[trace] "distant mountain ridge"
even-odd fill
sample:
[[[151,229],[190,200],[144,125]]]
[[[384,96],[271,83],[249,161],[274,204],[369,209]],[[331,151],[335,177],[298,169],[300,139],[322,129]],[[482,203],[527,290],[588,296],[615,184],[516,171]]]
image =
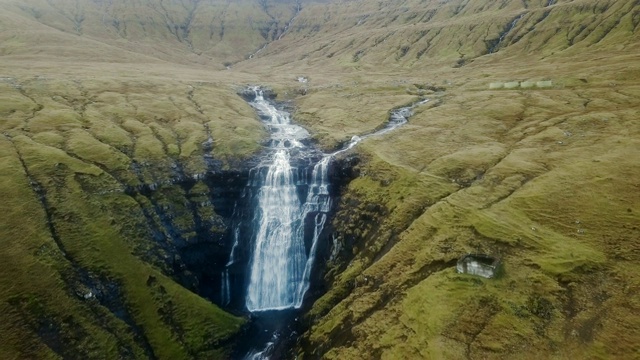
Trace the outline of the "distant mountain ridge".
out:
[[[304,0],[245,0],[97,1],[50,1],[29,0],[25,1],[7,1],[2,5],[4,16],[0,17],[3,40],[0,51],[5,54],[53,51],[41,48],[62,36],[70,43],[69,47],[109,46],[171,62],[205,64],[220,67],[240,61],[269,44],[258,56],[273,58],[276,62],[311,61],[388,64],[412,67],[430,60],[449,60],[456,66],[462,66],[477,57],[506,50],[525,54],[534,52],[546,56],[566,51],[573,52],[595,47],[619,49],[639,44],[640,8],[637,1],[550,0],[502,1],[455,0],[451,1],[376,1],[362,0],[345,2]],[[101,44],[81,42],[68,35],[94,40]],[[117,62],[118,56],[106,56]],[[46,34],[32,35],[43,30]]]
[[[99,1],[41,1],[7,2],[1,5],[6,17],[0,21],[5,32],[20,37],[39,30],[35,22],[47,26],[47,36],[72,35],[94,40],[108,45],[168,61],[179,63],[221,64],[240,60],[266,43],[282,35],[288,24],[301,8],[298,0],[271,1],[233,0],[217,0],[125,1],[121,0]],[[40,37],[34,41],[32,50],[37,51]],[[68,36],[66,41],[75,41]],[[87,46],[79,42],[79,46]]]
[[[565,51],[571,53],[593,48],[622,49],[626,47],[637,47],[640,39],[640,7],[637,1],[542,0],[528,1],[475,1],[471,0],[427,1],[357,1],[308,6],[301,13],[284,41],[278,42],[264,52],[263,56],[279,54],[280,58],[353,63],[370,63],[396,65],[407,67],[419,66],[426,62],[446,60],[459,67],[477,57],[506,50],[513,54],[539,54],[536,56],[548,56]]]

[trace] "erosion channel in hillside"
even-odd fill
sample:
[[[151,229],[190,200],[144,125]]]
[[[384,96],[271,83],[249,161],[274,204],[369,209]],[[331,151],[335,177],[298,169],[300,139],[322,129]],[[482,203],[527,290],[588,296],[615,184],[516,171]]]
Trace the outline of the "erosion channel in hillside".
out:
[[[220,303],[231,309],[246,310],[251,313],[252,323],[236,355],[248,359],[265,359],[285,356],[300,329],[297,319],[316,274],[321,273],[322,261],[315,262],[316,258],[325,258],[329,252],[330,220],[332,213],[332,200],[337,194],[338,185],[348,180],[336,175],[333,167],[336,156],[350,149],[366,137],[384,134],[406,123],[414,107],[425,103],[426,99],[392,111],[388,123],[377,131],[360,137],[354,136],[346,146],[332,153],[324,154],[312,146],[309,134],[305,129],[292,123],[289,113],[280,109],[270,99],[271,93],[259,87],[250,87],[241,94],[257,112],[270,133],[267,149],[257,166],[250,170],[248,184],[242,196],[246,213],[239,211],[234,212],[231,250],[220,280]]]

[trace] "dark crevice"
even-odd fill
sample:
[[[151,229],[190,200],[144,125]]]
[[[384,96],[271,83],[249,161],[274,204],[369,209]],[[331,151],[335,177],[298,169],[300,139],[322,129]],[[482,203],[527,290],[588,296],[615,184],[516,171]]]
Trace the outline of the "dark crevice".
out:
[[[195,87],[190,85],[187,94],[187,99],[191,102],[198,113],[203,116],[201,123],[204,129],[206,136],[206,140],[201,144],[204,154],[204,159],[208,167],[214,166],[215,161],[211,153],[213,149],[214,145],[214,141],[211,130],[209,125],[206,121],[206,117],[204,112],[201,106],[195,99],[194,95]]]
[[[44,106],[38,102],[35,98],[27,93],[25,89],[24,84],[12,83],[13,88],[17,90],[20,94],[28,99],[35,104],[35,108],[33,109],[31,114],[26,118],[25,117],[23,128],[27,126],[32,119],[36,117],[38,113],[44,109]]]
[[[292,16],[287,22],[278,36],[276,40],[280,40],[285,34],[287,34],[293,24],[293,23],[299,14],[302,9],[302,5],[300,0],[296,0],[295,6],[294,8],[294,12]]]
[[[413,287],[434,273],[442,271],[445,269],[453,267],[456,265],[458,258],[447,260],[435,260],[424,265],[418,270],[411,274],[410,278],[402,284],[401,288],[409,288]]]
[[[432,43],[435,38],[438,37],[443,29],[444,28],[439,28],[435,33],[433,36],[428,39],[425,47],[417,53],[417,58],[419,59],[426,53],[431,49]]]
[[[46,190],[31,174],[21,153],[10,136],[4,133],[5,137],[12,145],[19,161],[28,180],[30,186],[37,198],[44,212],[46,220],[47,227],[49,230],[51,237],[66,260],[75,266],[76,264],[72,258],[68,254],[59,236],[53,220],[53,215],[50,209],[46,195]]]
[[[164,141],[160,135],[156,126],[149,126],[150,129],[153,135],[160,143],[162,147],[164,153],[167,158],[172,158],[169,151],[168,144]]]
[[[75,12],[71,14],[67,13],[63,8],[57,6],[56,2],[52,0],[47,0],[47,3],[60,14],[65,18],[71,22],[75,31],[77,35],[82,35],[82,25],[84,21],[84,10],[79,7],[81,1],[76,0]]]
[[[189,86],[189,88],[187,92],[187,98],[193,105],[196,110],[199,114],[204,115],[204,113],[199,103],[195,100],[194,95],[195,88],[193,86]]]
[[[596,40],[589,45],[594,45],[599,43],[606,37],[610,34],[612,30],[616,28],[619,24],[621,20],[622,19],[618,18],[616,20],[609,24],[602,24],[604,23],[599,24],[599,27],[603,27],[604,29],[601,34],[599,34]]]
[[[256,30],[258,30],[265,41],[256,51],[246,56],[244,60],[248,60],[252,59],[261,52],[266,49],[268,45],[274,41],[279,40],[287,33],[288,33],[295,20],[298,16],[302,9],[302,4],[300,0],[296,1],[293,14],[281,30],[279,26],[279,22],[277,20],[269,11],[269,0],[258,0],[258,3],[263,11],[271,20],[264,26]],[[230,66],[240,61],[228,64]],[[251,22],[252,29],[254,29]]]
[[[124,301],[124,295],[121,290],[121,285],[116,281],[107,278],[103,276],[98,276],[85,270],[78,271],[77,279],[84,287],[83,291],[89,290],[89,293],[76,291],[78,296],[85,299],[90,295],[89,299],[94,298],[98,300],[99,305],[109,310],[109,312],[129,326],[130,331],[132,332],[134,341],[143,349],[148,359],[157,359],[151,346],[146,337],[142,328],[135,322]],[[111,329],[107,321],[97,316],[97,318],[101,326],[109,331],[116,338],[122,342],[123,338],[117,329]],[[89,301],[90,306],[95,306],[93,302]],[[95,313],[99,314],[99,310],[95,309]]]
[[[455,16],[461,13],[468,4],[469,2],[469,0],[465,1],[467,2],[463,2],[457,5],[455,9],[454,7],[453,14],[451,15]]]
[[[632,10],[631,20],[633,27],[633,33],[635,34],[636,31],[640,25],[640,0],[636,1]]]
[[[217,18],[220,22],[220,27],[217,32],[219,40],[223,40],[225,33],[225,22],[228,10],[232,0],[227,0],[221,12],[217,16],[213,16],[211,22],[209,26],[210,30],[209,38],[212,39],[216,32],[216,27],[214,24]]]
[[[179,42],[182,42],[180,35],[177,30],[178,30],[178,27],[169,14],[169,13],[164,6],[162,0],[158,3],[162,11],[158,10],[154,7],[154,8],[160,15],[164,17],[165,21],[165,25],[170,34],[174,35]]]
[[[178,42],[185,44],[190,51],[198,54],[195,50],[190,37],[194,18],[200,3],[200,0],[192,0],[188,2],[192,4],[192,7],[188,7],[182,2],[183,7],[187,13],[182,22],[178,22],[171,16],[171,12],[164,6],[164,1],[162,0],[158,2],[158,7],[151,5],[152,9],[156,11],[159,15],[163,17],[165,21],[165,26],[171,35],[172,34]]]
[[[524,13],[519,15],[513,19],[509,22],[507,24],[499,35],[497,39],[492,40],[488,41],[485,40],[489,48],[488,52],[489,54],[494,53],[498,51],[506,37],[516,26],[519,21],[525,15]]]
[[[420,18],[419,22],[428,22],[436,15],[437,11],[436,9],[432,9],[434,10],[430,10],[426,11],[424,15]]]

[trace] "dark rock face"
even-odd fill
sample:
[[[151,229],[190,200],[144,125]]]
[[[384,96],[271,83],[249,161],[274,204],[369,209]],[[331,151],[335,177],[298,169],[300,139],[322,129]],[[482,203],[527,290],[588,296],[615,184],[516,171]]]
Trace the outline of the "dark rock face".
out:
[[[318,259],[314,270],[312,273],[311,285],[308,294],[309,298],[318,298],[326,291],[325,274],[327,261],[330,259],[333,248],[332,239],[335,235],[336,230],[334,226],[335,223],[334,218],[338,209],[338,205],[341,201],[343,191],[349,183],[359,175],[358,166],[360,159],[357,155],[353,154],[348,156],[335,158],[329,171],[330,187],[330,195],[332,199],[332,207],[324,230],[325,236],[319,243],[317,254]]]
[[[249,102],[255,100],[256,96],[254,91],[250,88],[245,87],[240,90],[236,93],[240,96],[246,101]],[[266,88],[264,87],[260,87],[260,89],[262,89],[264,99],[273,100],[276,98],[277,94],[273,89]]]
[[[232,312],[246,314],[245,301],[249,263],[251,258],[255,226],[254,221],[260,187],[254,180],[259,178],[254,172],[266,170],[258,165],[262,158],[258,156],[239,164],[230,164],[226,169],[211,159],[207,164],[206,172],[198,174],[186,174],[181,165],[177,164],[164,173],[162,181],[149,181],[144,165],[134,164],[134,173],[138,173],[139,184],[125,187],[125,193],[137,203],[139,209],[133,209],[136,226],[130,235],[145,239],[136,250],[136,255],[160,269],[186,288]],[[310,287],[306,294],[305,307],[309,307],[312,299],[319,298],[325,291],[325,264],[332,254],[333,222],[336,206],[332,206],[323,230],[318,238],[316,257],[310,279]],[[358,175],[357,166],[360,160],[355,154],[345,154],[332,159],[328,172],[330,196],[334,205],[339,204],[342,188]],[[294,348],[298,335],[305,331],[305,324],[298,320],[300,311],[296,310],[276,322],[283,327],[277,330],[278,336],[275,352],[284,356]],[[299,154],[291,164],[296,169],[298,196],[305,201],[311,177],[314,165],[324,155],[318,151],[311,151],[307,154]],[[262,314],[251,321],[251,325],[240,336],[238,352],[242,354],[249,338],[260,326]],[[310,216],[305,222],[306,233],[313,234],[315,223]],[[240,91],[239,95],[249,101],[255,96],[255,92]],[[304,239],[308,252],[311,247],[311,239]],[[266,96],[272,98],[276,95],[268,90]],[[261,338],[259,344],[270,340]],[[270,323],[263,326],[271,327]]]
[[[125,191],[139,204],[144,220],[139,222],[139,230],[152,242],[152,248],[140,250],[139,255],[147,261],[157,266],[185,287],[214,302],[227,308],[242,311],[245,274],[251,249],[250,239],[253,235],[252,221],[256,189],[248,185],[252,161],[248,161],[244,167],[225,171],[220,170],[210,171],[202,175],[180,177],[168,184],[143,184]],[[329,173],[331,183],[330,190],[334,204],[338,203],[341,190],[349,181],[357,176],[356,166],[359,161],[358,156],[351,155],[334,160]],[[315,275],[308,295],[315,298],[323,292],[322,269],[331,252],[331,236],[333,229],[328,225],[319,244]],[[231,302],[224,304],[221,295],[222,281],[221,274],[225,271],[236,235],[240,240],[235,253],[236,261],[229,267]],[[327,224],[331,223],[334,212],[332,209]],[[301,163],[300,168],[309,167]],[[305,194],[307,189],[299,189]]]
[[[140,231],[152,240],[153,248],[142,251],[139,255],[149,262],[159,267],[181,284],[195,292],[215,302],[219,302],[220,274],[224,269],[231,247],[230,239],[234,216],[246,212],[247,203],[242,199],[248,179],[249,168],[225,171],[211,171],[201,175],[178,178],[170,184],[144,184],[137,187],[127,189],[127,194],[136,200],[139,205],[145,221],[139,223]]]
[[[361,160],[356,154],[352,154],[334,160],[334,164],[331,173],[329,174],[333,188],[336,193],[331,195],[339,195],[339,191],[351,181],[356,178],[359,174],[357,166]]]

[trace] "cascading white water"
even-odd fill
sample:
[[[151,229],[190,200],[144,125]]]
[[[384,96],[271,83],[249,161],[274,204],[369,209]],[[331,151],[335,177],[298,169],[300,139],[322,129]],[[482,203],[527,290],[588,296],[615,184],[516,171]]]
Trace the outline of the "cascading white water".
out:
[[[348,146],[341,150],[324,156],[313,168],[310,181],[296,176],[298,170],[291,165],[293,154],[313,153],[301,142],[310,135],[301,127],[291,123],[288,113],[277,109],[264,98],[262,89],[254,87],[255,99],[250,103],[260,114],[265,121],[271,133],[271,152],[256,171],[252,172],[251,184],[260,186],[258,197],[258,208],[254,219],[257,229],[253,244],[253,250],[250,262],[249,280],[245,302],[247,309],[252,312],[293,308],[300,308],[309,285],[319,238],[325,225],[331,202],[328,187],[328,170],[331,160],[334,156],[351,148],[363,139],[369,136],[384,134],[404,124],[411,115],[413,107],[425,103],[425,101],[393,111],[386,127],[374,133],[360,137],[354,136]],[[308,185],[308,192],[304,201],[300,200],[297,190],[298,185]],[[305,234],[305,223],[308,216],[313,216],[312,223],[313,234]],[[311,239],[310,250],[306,252],[305,239]],[[227,286],[223,290],[228,292],[228,277],[226,277]]]
[[[310,277],[317,250],[318,241],[325,224],[331,205],[331,200],[328,188],[328,170],[330,161],[333,155],[326,155],[315,165],[312,173],[312,177],[306,200],[303,206],[303,210],[302,219],[304,220],[309,214],[316,213],[314,220],[313,234],[310,251],[305,265],[302,280],[299,284],[296,295],[297,301],[295,305],[296,308],[301,307],[304,296],[310,285]],[[305,226],[301,226],[299,230],[303,230]],[[302,232],[299,236],[305,236]]]
[[[235,253],[237,248],[239,244],[239,228],[240,227],[236,226],[233,233],[234,239],[233,245],[230,254],[229,259],[225,266],[225,270],[222,272],[221,285],[221,304],[225,305],[229,305],[231,301],[231,287],[230,282],[229,267],[235,263]],[[236,214],[236,209],[234,208],[233,218]]]
[[[301,211],[288,152],[281,148],[274,155],[273,163],[270,165],[259,194],[257,218],[259,218],[258,229],[254,245],[246,302],[247,308],[251,311],[272,310],[290,308],[296,304],[295,296],[297,287],[302,278],[300,268],[306,257],[303,239],[299,238],[296,231],[301,222]]]
[[[289,114],[276,108],[265,100],[260,88],[254,88],[256,98],[250,104],[261,113],[271,131],[271,145],[272,151],[261,165],[267,171],[254,171],[252,182],[260,184],[255,222],[257,227],[250,264],[249,278],[245,303],[250,312],[299,308],[309,287],[309,280],[319,236],[322,231],[330,205],[329,200],[327,170],[330,158],[326,157],[314,166],[310,182],[306,184],[306,179],[298,179],[296,168],[291,165],[292,153],[310,152],[301,141],[309,136],[305,129],[290,123]],[[307,254],[305,243],[305,219],[315,212],[314,231],[311,248]],[[304,202],[300,200],[297,189],[299,185],[308,185],[308,194]]]
[[[270,151],[262,163],[250,172],[249,189],[258,189],[255,215],[253,220],[254,234],[252,241],[253,247],[249,264],[248,284],[245,301],[246,308],[252,312],[300,308],[310,285],[311,276],[319,241],[331,207],[328,172],[332,160],[335,156],[352,148],[365,138],[386,133],[404,124],[412,114],[413,108],[429,101],[424,100],[391,112],[389,121],[383,129],[360,137],[355,135],[344,148],[331,154],[325,154],[313,167],[310,178],[306,176],[307,172],[294,164],[302,158],[317,158],[318,153],[304,145],[304,140],[310,135],[302,127],[292,124],[288,113],[277,109],[265,99],[261,90],[256,86],[253,90],[255,99],[249,103],[257,110],[271,132]],[[247,360],[262,360],[272,358],[277,343],[281,340],[278,325],[269,326],[272,338],[261,340],[261,346],[251,348],[243,357]],[[234,262],[234,255],[239,242],[238,228],[235,227],[233,247],[223,277],[222,291],[229,304],[229,268]],[[306,196],[302,197],[298,190],[307,187]],[[264,312],[256,318],[267,317],[274,313]],[[307,252],[305,240],[310,244]]]

